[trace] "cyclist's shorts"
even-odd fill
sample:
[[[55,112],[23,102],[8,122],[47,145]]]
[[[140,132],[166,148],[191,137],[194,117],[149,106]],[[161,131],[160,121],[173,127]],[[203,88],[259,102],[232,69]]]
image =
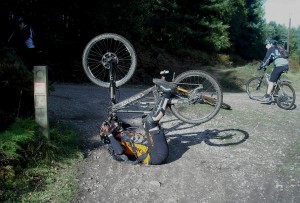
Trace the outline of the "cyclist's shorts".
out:
[[[288,70],[288,65],[284,66],[282,66],[276,67],[274,68],[271,74],[270,81],[273,82],[277,82],[277,81],[280,77],[283,72]]]

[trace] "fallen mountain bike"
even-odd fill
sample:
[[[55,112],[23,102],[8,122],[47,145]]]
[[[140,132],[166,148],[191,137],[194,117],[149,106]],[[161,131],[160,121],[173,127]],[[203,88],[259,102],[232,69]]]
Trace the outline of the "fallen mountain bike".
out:
[[[154,86],[140,92],[124,100],[119,102],[116,96],[116,91],[119,91],[118,87],[126,83],[133,76],[137,63],[135,50],[129,41],[123,37],[119,35],[111,33],[106,33],[95,37],[85,47],[82,58],[83,68],[89,79],[95,84],[102,87],[109,88],[110,92],[110,105],[108,113],[110,115],[118,113],[141,113],[148,114],[158,101],[162,93],[161,89],[162,88],[161,82],[166,83],[165,76],[169,71],[161,71],[162,79],[153,79]],[[187,123],[196,124],[207,122],[217,115],[222,105],[223,95],[219,84],[211,75],[205,72],[197,70],[190,70],[182,73],[169,82],[176,86],[175,91],[172,95],[168,105],[175,116],[179,119]]]
[[[271,93],[272,101],[272,103],[277,103],[278,107],[288,110],[294,107],[296,97],[294,88],[292,86],[290,81],[283,80],[279,79],[275,84]],[[249,98],[254,100],[261,101],[265,94],[266,94],[270,77],[270,76],[271,75],[266,72],[266,68],[264,68],[261,75],[257,77],[254,77],[248,80],[246,84],[246,90],[249,97]]]

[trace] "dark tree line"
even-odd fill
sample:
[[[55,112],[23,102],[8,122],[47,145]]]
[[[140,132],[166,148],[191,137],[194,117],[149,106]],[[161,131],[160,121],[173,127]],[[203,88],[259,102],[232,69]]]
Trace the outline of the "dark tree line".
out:
[[[16,15],[22,15],[35,29],[39,48],[43,50],[47,55],[51,64],[59,64],[56,68],[62,75],[60,79],[67,80],[74,76],[76,79],[78,71],[82,73],[81,56],[84,47],[91,38],[102,33],[112,32],[122,35],[130,41],[137,50],[141,67],[146,73],[151,71],[156,64],[152,65],[160,53],[166,53],[181,59],[192,57],[204,63],[213,63],[218,53],[229,57],[228,61],[235,62],[243,60],[261,60],[265,52],[264,42],[266,38],[271,37],[281,41],[287,41],[287,28],[273,23],[266,24],[264,19],[263,0],[201,0],[114,0],[66,0],[62,1],[58,0],[45,1],[41,0],[1,0],[0,5],[0,10],[2,30],[0,33],[1,45],[5,46],[9,35],[12,31],[13,19]],[[293,29],[290,47],[291,55],[299,64],[299,33],[299,29]]]
[[[9,31],[11,18],[15,15],[22,15],[34,26],[43,46],[50,49],[63,48],[76,48],[79,52],[90,38],[101,33],[110,32],[118,33],[125,36],[135,45],[150,49],[152,47],[157,48],[161,48],[169,52],[179,49],[193,49],[210,53],[222,52],[234,54],[238,53],[242,58],[251,59],[261,57],[261,51],[262,39],[264,34],[263,29],[264,23],[262,6],[263,0],[238,0],[234,1],[226,0],[206,0],[202,1],[192,0],[132,0],[128,1],[120,0],[88,0],[84,1],[80,0],[67,0],[63,1],[55,0],[50,1],[36,0],[1,0],[1,23],[4,27],[6,31],[1,33],[1,39],[6,40]]]

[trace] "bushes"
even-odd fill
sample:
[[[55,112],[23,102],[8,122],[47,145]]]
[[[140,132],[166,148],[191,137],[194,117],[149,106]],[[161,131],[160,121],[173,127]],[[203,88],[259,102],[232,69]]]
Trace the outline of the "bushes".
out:
[[[289,70],[294,73],[299,71],[300,70],[300,66],[298,62],[297,61],[293,59],[289,59]]]
[[[4,130],[8,126],[14,121],[15,117],[20,116],[25,116],[32,115],[33,109],[33,77],[32,73],[28,71],[22,62],[17,56],[13,50],[5,48],[1,48],[0,51],[0,92],[1,96],[0,105],[0,131]]]
[[[6,131],[0,134],[0,203],[7,200],[19,202],[23,201],[28,202],[45,202],[47,198],[63,198],[54,194],[60,190],[60,194],[66,199],[71,198],[72,194],[64,194],[75,190],[74,174],[72,171],[75,164],[83,157],[80,149],[81,137],[74,130],[67,126],[53,122],[51,123],[50,140],[43,136],[39,129],[33,120],[29,119],[17,119],[15,123]],[[67,182],[64,189],[56,184],[64,184]],[[49,192],[49,187],[52,192]]]

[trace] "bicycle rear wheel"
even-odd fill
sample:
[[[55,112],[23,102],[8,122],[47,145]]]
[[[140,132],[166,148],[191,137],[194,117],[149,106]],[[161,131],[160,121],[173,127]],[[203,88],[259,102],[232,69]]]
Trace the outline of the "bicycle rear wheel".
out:
[[[295,91],[291,84],[290,84],[287,82],[281,82],[278,84],[280,87],[281,88],[277,87],[276,91],[275,89],[276,94],[278,90],[278,94],[274,95],[274,97],[277,96],[276,102],[279,107],[287,110],[292,108],[294,106],[296,95],[295,96]]]
[[[174,115],[179,119],[185,122],[193,124],[198,124],[206,122],[210,120],[217,115],[220,109],[222,102],[222,98],[223,98],[221,89],[217,81],[211,76],[205,72],[196,70],[192,70],[183,73],[176,77],[174,81],[178,86],[190,92],[190,94],[184,94],[179,91],[175,91],[173,99],[179,102],[174,102],[170,107]],[[206,95],[214,99],[216,105],[212,105],[203,102],[202,96]]]
[[[259,77],[255,77],[248,80],[248,82],[246,84],[246,90],[248,95],[250,99],[257,100],[261,100],[266,93],[268,84],[267,83],[265,80],[261,80],[261,78]]]
[[[136,68],[136,53],[133,47],[129,41],[123,37],[119,35],[111,33],[106,33],[97,36],[90,41],[86,46],[83,53],[82,60],[84,70],[89,79],[94,83],[99,86],[108,88],[110,84],[109,77],[109,61],[113,59],[117,61],[117,65],[114,71],[116,78],[116,87],[120,86],[127,82],[132,76]]]

